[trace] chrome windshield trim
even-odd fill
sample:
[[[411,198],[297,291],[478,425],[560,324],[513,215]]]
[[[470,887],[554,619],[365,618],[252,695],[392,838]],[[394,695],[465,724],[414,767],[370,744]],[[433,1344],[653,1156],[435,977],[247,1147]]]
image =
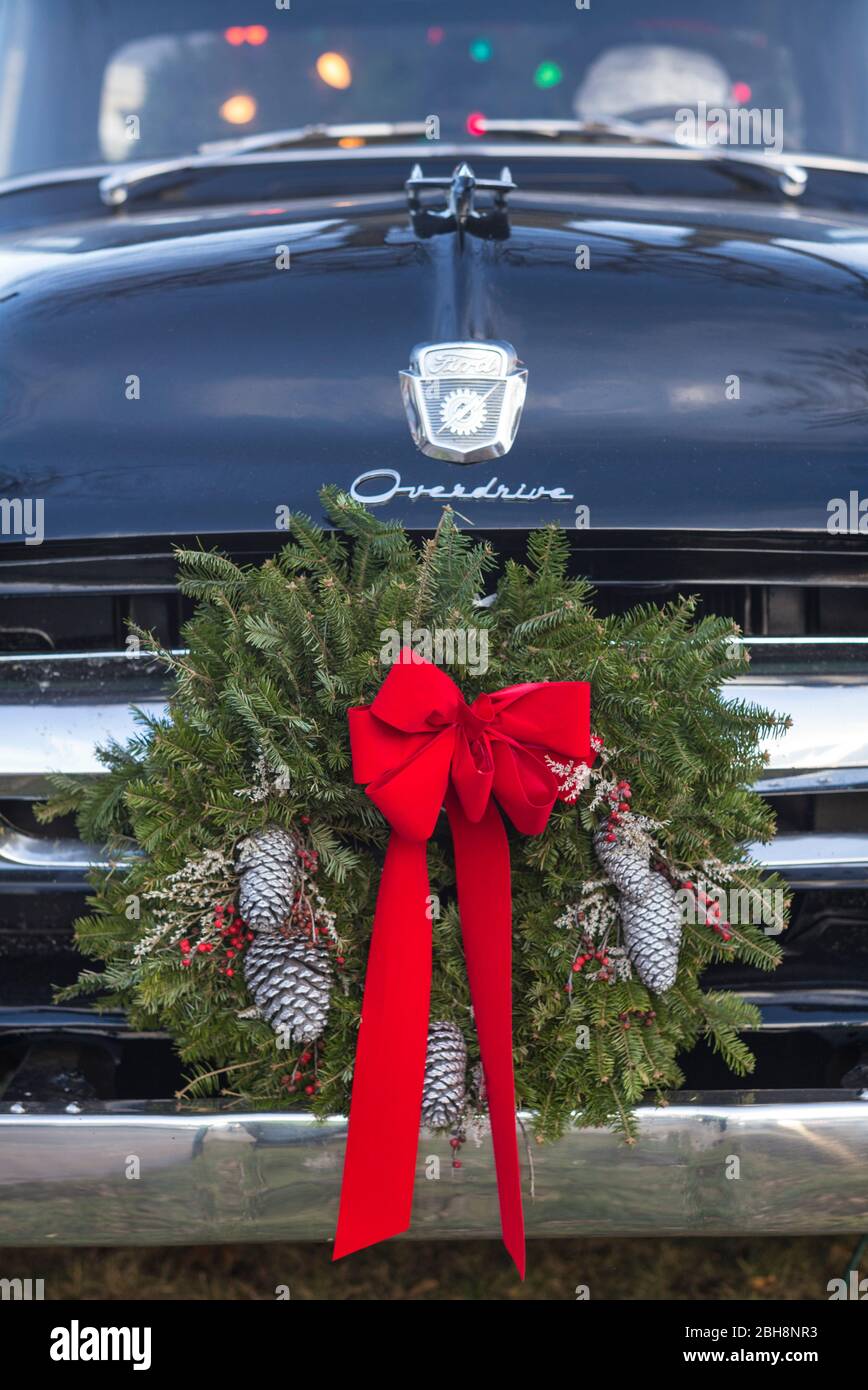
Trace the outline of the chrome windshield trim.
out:
[[[700,152],[709,163],[716,165],[724,172],[734,172],[793,198],[801,197],[807,187],[807,173],[791,156],[782,154],[770,159],[766,151],[739,149],[727,144],[713,145],[699,141],[682,142],[674,135],[651,134],[642,124],[623,119],[603,122],[530,118],[513,120],[480,118],[481,137],[493,133],[518,136],[527,130],[528,135],[554,140],[575,138],[583,147],[589,142],[605,144],[608,139],[623,141],[643,148],[656,147],[677,151],[684,148]]]
[[[510,150],[512,159],[547,157],[574,157],[575,149],[558,150],[545,140],[539,143],[524,141],[511,145],[504,141],[486,142],[480,137],[470,141],[448,142],[425,141],[430,157],[463,158],[482,157],[500,159]],[[156,161],[131,161],[124,165],[105,163],[54,167],[0,179],[0,197],[58,183],[72,183],[107,178],[123,169],[133,169]],[[403,146],[390,146],[386,149],[288,150],[279,152],[279,158],[286,162],[308,162],[312,160],[353,159],[376,157],[420,158],[420,142],[416,141]],[[788,151],[776,157],[808,169],[868,176],[868,161],[807,151]],[[654,146],[617,145],[581,147],[579,153],[586,158],[654,158]],[[687,147],[661,151],[664,158],[696,155]]]
[[[376,144],[355,149],[333,148],[283,149],[236,154],[198,154],[112,166],[99,181],[100,198],[108,208],[122,208],[140,188],[158,192],[198,173],[279,163],[299,163],[396,159],[418,160],[424,148],[428,158],[459,159],[488,158],[502,160],[540,157],[572,160],[605,159],[635,159],[702,163],[731,173],[735,165],[744,164],[746,176],[758,168],[791,181],[802,190],[799,165],[809,168],[811,163],[789,155],[770,153],[760,156],[730,150],[723,159],[704,146],[606,143],[561,145],[550,140],[487,141],[482,137],[470,143],[420,140],[404,143]]]
[[[365,122],[334,124],[316,123],[240,137],[204,142],[198,146],[197,154],[208,156],[234,156],[250,153],[278,151],[283,148],[311,143],[319,139],[336,141],[342,138],[353,138],[376,141],[395,141],[401,137],[425,138],[428,130],[427,122],[417,121],[398,122]]]

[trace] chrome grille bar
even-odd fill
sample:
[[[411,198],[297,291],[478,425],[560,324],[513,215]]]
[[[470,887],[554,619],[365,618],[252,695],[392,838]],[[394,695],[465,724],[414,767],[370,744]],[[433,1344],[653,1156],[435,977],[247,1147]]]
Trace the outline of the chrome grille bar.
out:
[[[112,740],[124,742],[137,728],[131,705],[156,718],[164,712],[165,673],[153,657],[114,653],[0,658],[0,800],[35,800],[49,793],[51,772],[98,775],[104,770],[95,753],[96,747]],[[868,639],[853,639],[861,660],[849,665],[852,649],[849,640],[826,640],[825,649],[848,653],[849,670],[805,673],[781,668],[728,683],[729,695],[771,708],[790,717],[793,725],[784,737],[767,741],[769,769],[756,785],[767,796],[868,790],[868,668],[862,667],[862,653],[868,654]],[[751,847],[758,858],[799,886],[844,886],[868,881],[868,835],[809,834],[779,836],[772,845]],[[80,888],[88,863],[100,861],[98,850],[72,841],[37,839],[0,824],[0,892],[41,873],[59,875],[62,883]],[[751,641],[763,654],[757,663],[767,667],[768,652],[824,647],[823,638]]]
[[[45,794],[48,774],[58,771],[75,774],[99,773],[103,770],[94,753],[96,746],[112,740],[125,741],[136,728],[131,704],[158,718],[165,708],[162,692],[164,678],[153,660],[140,663],[121,652],[98,656],[39,659],[0,658],[0,797],[34,798]],[[729,696],[770,707],[791,718],[793,725],[784,737],[767,740],[770,772],[852,770],[851,777],[861,785],[868,769],[868,671],[858,680],[752,677],[728,683]]]
[[[778,835],[770,845],[749,845],[749,852],[770,870],[778,872],[796,888],[816,888],[851,887],[868,881],[868,834],[846,834],[811,833]]]

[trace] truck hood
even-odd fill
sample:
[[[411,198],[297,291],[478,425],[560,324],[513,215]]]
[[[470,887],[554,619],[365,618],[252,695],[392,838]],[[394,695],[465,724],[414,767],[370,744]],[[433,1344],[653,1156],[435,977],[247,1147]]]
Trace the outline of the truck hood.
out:
[[[593,528],[826,531],[829,501],[865,484],[864,444],[868,410],[868,229],[844,215],[735,203],[517,194],[510,204],[510,236],[498,241],[415,234],[402,196],[117,213],[54,223],[0,237],[0,496],[43,499],[47,539],[272,532],[287,507],[320,514],[317,491],[324,482],[339,483],[412,527],[431,527],[448,497],[473,525],[490,529],[536,526],[553,520],[572,526],[581,506]],[[451,464],[424,457],[413,447],[397,378],[415,343],[459,338],[508,340],[529,372],[525,411],[512,452],[493,463]],[[587,269],[576,268],[579,247],[587,247]]]

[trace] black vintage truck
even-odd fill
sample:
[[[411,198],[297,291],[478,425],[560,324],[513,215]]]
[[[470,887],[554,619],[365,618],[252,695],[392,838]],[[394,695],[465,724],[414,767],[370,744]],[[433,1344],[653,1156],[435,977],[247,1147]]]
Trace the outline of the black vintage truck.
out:
[[[784,964],[771,981],[729,969],[722,983],[751,997],[763,1011],[751,1092],[739,1090],[707,1052],[684,1059],[690,1087],[668,1109],[643,1111],[644,1143],[629,1151],[605,1131],[577,1131],[537,1159],[547,1198],[528,1211],[531,1234],[862,1231],[868,1220],[868,0],[538,2],[279,0],[0,0],[0,1243],[167,1243],[330,1235],[344,1128],[296,1116],[175,1110],[176,1064],[166,1038],[135,1033],[122,1018],[51,1003],[79,969],[69,933],[100,850],[33,816],[53,771],[100,773],[93,747],[131,730],[130,704],[156,710],[165,696],[159,672],[127,637],[130,619],[177,647],[186,610],[174,583],[173,545],[202,539],[248,561],[274,552],[289,508],[318,513],[317,488],[329,481],[421,532],[433,528],[445,501],[508,554],[531,528],[555,521],[570,528],[576,571],[590,576],[606,613],[688,592],[739,623],[754,660],[743,692],[793,717],[760,786],[779,812],[779,838],[762,853],[795,890]],[[446,1200],[432,1183],[420,1194],[414,1232],[494,1234],[493,1176]],[[721,1196],[702,1176],[735,1142],[752,1175]],[[160,1175],[131,1194],[122,1163],[133,1152]]]

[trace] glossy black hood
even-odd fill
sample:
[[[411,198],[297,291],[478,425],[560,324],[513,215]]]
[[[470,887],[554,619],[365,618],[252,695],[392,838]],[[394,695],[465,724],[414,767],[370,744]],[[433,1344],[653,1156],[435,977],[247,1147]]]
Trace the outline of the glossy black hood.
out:
[[[589,507],[591,527],[672,530],[826,530],[828,500],[866,486],[865,438],[868,421],[868,225],[804,205],[516,193],[507,239],[416,235],[402,195],[389,186],[382,196],[119,212],[56,220],[0,237],[0,496],[44,498],[46,539],[270,532],[285,506],[318,514],[317,490],[326,480],[382,500],[381,513],[429,528],[448,494],[471,524],[489,529],[573,522],[577,506]],[[397,379],[416,342],[454,338],[508,340],[529,372],[528,396],[515,445],[504,459],[462,467],[421,456],[411,442]],[[588,247],[589,269],[576,269],[580,246]]]

